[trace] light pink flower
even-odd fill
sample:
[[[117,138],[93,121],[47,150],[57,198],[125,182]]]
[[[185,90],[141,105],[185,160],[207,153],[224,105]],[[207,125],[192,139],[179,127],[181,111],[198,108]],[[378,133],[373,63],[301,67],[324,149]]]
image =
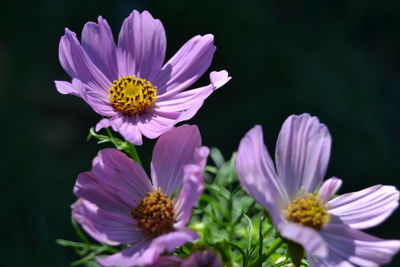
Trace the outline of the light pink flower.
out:
[[[298,116],[292,115],[284,122],[277,141],[275,156],[275,167],[264,144],[261,126],[256,126],[247,133],[240,143],[236,162],[238,175],[241,182],[246,191],[268,210],[273,221],[282,236],[302,245],[306,253],[311,266],[337,267],[364,266],[378,266],[389,262],[398,251],[400,246],[400,240],[383,240],[367,234],[358,230],[375,226],[387,218],[398,207],[399,193],[394,186],[376,185],[360,191],[339,196],[330,200],[342,183],[340,179],[333,177],[322,183],[329,160],[331,145],[331,137],[326,126],[320,123],[317,118],[307,114],[303,114]]]
[[[106,257],[98,257],[96,261],[105,266],[130,266],[152,264],[158,259],[161,253],[174,251],[176,247],[197,239],[197,233],[190,229],[185,227],[191,216],[193,206],[204,189],[203,172],[208,154],[208,148],[201,146],[201,138],[197,126],[184,125],[173,129],[163,135],[157,140],[153,153],[151,167],[151,182],[141,166],[116,149],[102,149],[94,160],[92,170],[79,175],[73,192],[79,199],[72,207],[72,214],[87,233],[100,242],[110,245],[131,244],[131,246],[116,254]]]
[[[210,85],[187,91],[183,91],[189,87],[203,75],[210,65],[216,48],[213,44],[213,35],[196,36],[187,41],[171,59],[164,64],[166,48],[166,37],[163,25],[158,19],[154,19],[148,11],[141,13],[135,10],[124,20],[116,46],[112,32],[106,20],[101,17],[98,18],[98,24],[91,22],[86,23],[83,29],[80,44],[74,32],[67,29],[61,39],[59,47],[59,56],[62,67],[72,77],[72,82],[60,81],[54,81],[58,91],[63,94],[70,94],[78,96],[85,100],[97,113],[105,117],[96,125],[96,131],[110,126],[127,140],[136,145],[142,145],[142,134],[148,138],[156,138],[173,127],[176,123],[192,118],[202,105],[204,101],[213,91],[222,86],[230,79],[226,71],[210,72]]]

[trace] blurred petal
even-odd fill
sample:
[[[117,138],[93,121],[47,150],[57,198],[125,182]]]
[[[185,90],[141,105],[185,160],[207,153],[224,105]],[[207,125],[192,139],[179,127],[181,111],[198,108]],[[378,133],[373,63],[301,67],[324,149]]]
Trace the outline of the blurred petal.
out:
[[[281,185],[272,161],[264,144],[262,129],[260,126],[255,126],[241,140],[238,151],[236,161],[236,168],[239,180],[246,191],[259,203],[271,212],[275,223],[277,223],[279,211],[283,206],[289,202],[285,189]]]
[[[98,24],[91,22],[86,23],[83,29],[82,34],[82,46],[88,56],[91,60],[104,75],[111,81],[118,79],[118,72],[116,60],[116,48],[114,40],[113,35],[107,21],[100,16],[98,19]]]
[[[216,48],[213,44],[214,37],[210,34],[202,36],[199,35],[194,37],[184,44],[180,49],[163,67],[160,73],[155,78],[153,84],[158,85],[158,91],[160,96],[171,96],[187,88],[200,78],[208,68],[210,65]]]
[[[390,262],[392,258],[398,251],[400,247],[400,241],[396,240],[386,240],[380,239],[344,225],[331,225],[327,224],[320,233],[326,241],[329,247],[329,254],[327,258],[331,258],[339,259],[343,262],[347,261],[353,264],[361,266],[379,266]]]
[[[94,204],[84,199],[80,199],[72,205],[72,213],[75,220],[79,222],[86,232],[90,234],[94,238],[100,242],[110,245],[117,245],[121,243],[128,243],[135,242],[138,240],[143,239],[143,234],[139,231],[136,230],[137,228],[134,220],[129,215],[125,216],[103,210],[98,207]]]
[[[61,38],[59,46],[59,56],[61,64],[65,71],[73,78],[79,79],[82,83],[86,84],[91,88],[102,91],[108,94],[108,90],[111,85],[110,80],[97,68],[86,54],[79,43],[74,33],[67,29],[65,29],[65,35]]]
[[[154,19],[150,13],[146,11],[140,14],[138,11],[134,10],[129,17],[124,20],[119,36],[118,45],[118,62],[119,76],[136,75],[139,77],[151,81],[154,85],[153,80],[154,76],[159,72],[164,61],[166,48],[166,38],[164,29],[162,24],[158,19]]]
[[[194,253],[187,259],[182,263],[181,267],[222,267],[223,265],[220,257],[214,252],[210,250],[204,250],[206,251],[202,251]]]
[[[151,241],[149,240],[143,239],[134,244],[118,253],[105,257],[96,257],[96,260],[100,265],[105,266],[116,266],[131,267],[136,266],[136,262],[144,261],[141,257],[143,253],[148,247]]]
[[[302,245],[308,255],[317,255],[322,257],[326,256],[328,252],[328,248],[325,240],[321,237],[320,233],[312,228],[303,226],[301,225],[288,222],[283,222],[277,226],[282,236],[298,244]]]
[[[338,178],[334,177],[332,177],[324,182],[320,188],[319,193],[320,193],[320,197],[326,202],[338,191],[342,184],[342,180]]]
[[[201,147],[196,149],[195,160],[196,164],[189,164],[184,167],[184,171],[183,186],[176,200],[174,207],[177,214],[175,215],[177,222],[174,226],[177,227],[182,227],[186,225],[189,221],[191,217],[194,204],[197,202],[200,196],[204,190],[204,183],[203,174],[209,152],[209,149],[206,147]]]
[[[152,165],[152,178],[153,184],[156,188],[160,187],[165,194],[170,195],[179,187],[183,184],[184,168],[185,165],[195,163],[195,149],[201,145],[201,137],[197,126],[183,125],[176,128],[174,128],[162,135],[157,141],[153,150]]]
[[[162,235],[154,239],[150,243],[139,243],[137,246],[135,245],[119,253],[117,253],[108,257],[99,257],[95,259],[103,266],[126,266],[147,265],[151,264],[155,262],[159,259],[161,253],[166,252],[171,252],[177,248],[175,247],[181,246],[188,242],[196,240],[198,236],[194,231],[187,228],[182,228],[182,229]]]
[[[399,193],[394,186],[388,186],[376,185],[363,190],[338,196],[329,202],[330,210],[328,212],[339,217],[341,221],[353,228],[359,229],[363,229],[375,226],[379,224],[392,214],[393,211],[397,208],[399,199]]]
[[[304,192],[314,192],[316,188],[321,182],[325,174],[329,159],[331,144],[331,137],[325,125],[320,123],[316,117],[312,117],[308,114],[292,115],[285,121],[279,134],[276,149],[275,159],[276,163],[277,171],[284,188],[287,190],[289,198],[292,199],[296,197],[300,188],[304,188]]]

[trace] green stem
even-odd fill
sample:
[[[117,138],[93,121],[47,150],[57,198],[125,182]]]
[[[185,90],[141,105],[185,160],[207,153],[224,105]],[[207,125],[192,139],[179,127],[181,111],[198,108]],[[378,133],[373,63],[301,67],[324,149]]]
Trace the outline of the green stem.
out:
[[[282,239],[283,238],[278,237],[274,242],[268,249],[265,253],[262,258],[262,262],[263,262],[275,252],[284,242]]]
[[[273,254],[284,242],[281,237],[277,237],[277,239],[275,239],[273,243],[267,250],[264,255],[251,265],[251,267],[254,267],[261,266],[263,262]]]
[[[280,267],[285,265],[291,263],[291,260],[289,259],[287,259],[285,260],[273,265],[272,267]]]
[[[82,231],[77,223],[71,215],[71,222],[75,231],[78,236],[85,244],[90,245],[90,242],[89,241]]]
[[[121,141],[115,138],[109,128],[105,128],[109,137],[117,147],[121,145],[127,153],[129,153],[132,159],[136,161],[138,164],[142,166],[142,163],[139,156],[135,146],[129,142],[127,141],[126,141],[121,144]],[[115,142],[116,139],[119,142]]]
[[[142,166],[142,163],[139,156],[135,146],[132,144],[128,142],[125,142],[129,145],[128,146],[129,153],[134,160],[141,166]]]

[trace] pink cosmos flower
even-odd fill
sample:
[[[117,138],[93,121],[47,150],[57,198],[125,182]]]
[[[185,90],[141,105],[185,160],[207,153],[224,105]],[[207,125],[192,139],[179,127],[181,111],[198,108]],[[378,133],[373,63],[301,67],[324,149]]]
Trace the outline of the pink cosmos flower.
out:
[[[331,137],[326,126],[320,123],[318,119],[307,114],[303,114],[299,116],[292,115],[284,122],[277,141],[275,156],[275,167],[263,142],[263,134],[260,126],[254,126],[241,141],[236,160],[238,176],[245,190],[269,211],[271,218],[282,236],[303,246],[311,266],[336,267],[365,266],[378,266],[389,262],[398,251],[400,246],[400,240],[383,240],[359,231],[379,224],[389,216],[398,205],[399,193],[394,186],[376,185],[360,191],[339,196],[330,200],[342,183],[340,179],[333,177],[322,183],[329,160],[331,145]]]
[[[158,139],[154,148],[151,165],[151,182],[141,166],[116,149],[102,149],[94,160],[92,170],[79,175],[73,192],[79,199],[72,207],[72,215],[81,225],[85,231],[98,241],[109,245],[132,244],[127,249],[110,256],[96,258],[102,266],[130,266],[151,264],[158,259],[161,253],[174,251],[176,247],[197,239],[198,235],[192,230],[185,227],[191,216],[192,208],[204,188],[203,173],[209,151],[207,147],[201,147],[201,138],[197,126],[184,125],[173,129],[163,135]]]
[[[98,24],[91,22],[86,23],[83,29],[80,44],[75,34],[66,28],[59,45],[59,57],[62,67],[72,77],[72,82],[60,81],[55,81],[58,92],[65,94],[71,94],[82,98],[99,114],[105,117],[96,125],[96,131],[110,126],[127,140],[136,145],[142,145],[142,134],[148,138],[156,138],[173,127],[176,123],[192,118],[202,105],[204,100],[215,90],[225,84],[230,78],[225,70],[218,72],[210,72],[210,85],[183,92],[203,75],[210,65],[216,48],[213,44],[213,35],[196,36],[187,41],[171,59],[163,65],[166,49],[166,35],[162,24],[158,19],[154,19],[149,12],[138,13],[135,9],[123,23],[116,46],[109,24],[102,17],[98,17]]]
[[[223,267],[222,262],[220,257],[214,252],[210,250],[206,250],[204,251],[196,252],[190,255],[187,259],[183,259],[173,256],[163,256],[158,259],[155,263],[145,267]]]

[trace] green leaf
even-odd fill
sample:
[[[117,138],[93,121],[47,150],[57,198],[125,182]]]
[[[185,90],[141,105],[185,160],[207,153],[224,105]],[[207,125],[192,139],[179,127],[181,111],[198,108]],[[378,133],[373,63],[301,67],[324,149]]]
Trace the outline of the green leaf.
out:
[[[304,257],[304,250],[302,246],[298,244],[291,241],[287,240],[288,250],[288,252],[293,264],[297,267],[301,266],[301,262]]]
[[[240,251],[238,252],[242,255],[243,259],[243,267],[246,267],[247,265],[247,255],[245,251],[237,245],[233,243],[229,242],[228,242],[230,246],[231,246],[238,251]]]
[[[217,167],[221,167],[225,162],[224,158],[222,154],[218,148],[213,147],[212,149],[211,147],[210,156],[212,160],[213,160]]]

